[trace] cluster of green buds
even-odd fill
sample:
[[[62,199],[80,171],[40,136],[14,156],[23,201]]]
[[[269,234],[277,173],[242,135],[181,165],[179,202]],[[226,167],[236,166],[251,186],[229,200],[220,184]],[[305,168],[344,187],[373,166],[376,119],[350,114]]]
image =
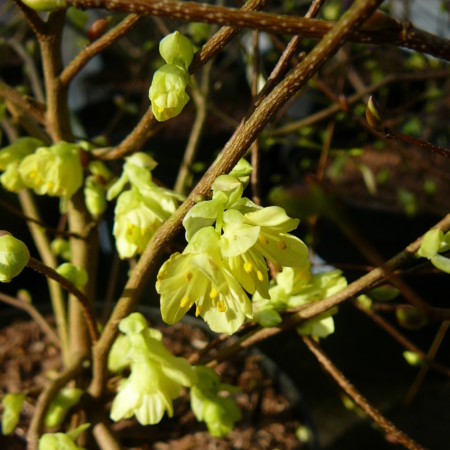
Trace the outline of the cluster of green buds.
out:
[[[107,193],[107,199],[111,200],[118,196],[116,204],[113,233],[115,237],[117,250],[121,258],[130,258],[142,253],[154,233],[164,221],[174,213],[183,197],[167,189],[161,187],[152,181],[151,170],[156,166],[156,162],[147,154],[139,152],[127,158],[120,177],[109,189]],[[129,185],[130,189],[124,189]]]
[[[0,170],[4,171],[0,180],[3,186],[10,191],[18,192],[25,187],[32,189],[36,194],[70,198],[81,186],[83,182],[83,174],[78,145],[61,141],[49,147],[45,147],[40,140],[29,137],[22,137],[0,151]]]
[[[288,217],[281,207],[274,206],[262,208],[243,196],[243,183],[232,174],[218,177],[213,184],[213,199],[199,202],[188,212],[183,222],[188,243],[182,254],[176,252],[163,265],[158,274],[156,287],[161,296],[161,311],[163,320],[170,324],[178,322],[195,303],[195,314],[202,317],[214,332],[232,334],[238,330],[246,318],[251,319],[253,315],[253,308],[249,296],[257,292],[264,298],[269,298],[268,260],[279,268],[300,266],[307,260],[308,252],[306,245],[297,237],[289,233],[297,227],[299,220]]]
[[[293,267],[284,267],[282,271],[277,274],[276,278],[269,289],[269,296],[265,297],[256,292],[253,298],[253,302],[255,313],[255,320],[265,327],[277,326],[282,320],[279,312],[287,309],[296,308],[302,305],[331,296],[346,287],[347,283],[340,270],[335,270],[319,273],[311,274],[309,261],[304,261],[303,266]],[[337,310],[333,309],[324,314],[297,327],[297,331],[301,334],[311,336],[315,338],[323,338],[334,332],[334,321],[332,316]]]
[[[182,386],[191,387],[197,382],[197,374],[187,361],[183,358],[173,356],[166,348],[161,341],[162,335],[160,331],[149,327],[143,315],[139,313],[133,313],[119,322],[119,329],[123,334],[117,338],[110,351],[108,361],[108,369],[114,372],[119,372],[126,367],[130,367],[130,375],[119,387],[119,391],[113,401],[110,414],[112,420],[117,421],[134,416],[143,425],[155,424],[160,422],[166,410],[169,417],[173,417],[173,406],[172,401],[179,396]]]
[[[160,55],[166,63],[154,73],[149,93],[153,114],[158,121],[165,121],[178,115],[190,99],[185,90],[190,78],[188,70],[194,55],[194,49],[190,41],[182,34],[177,31],[162,39],[159,46]]]

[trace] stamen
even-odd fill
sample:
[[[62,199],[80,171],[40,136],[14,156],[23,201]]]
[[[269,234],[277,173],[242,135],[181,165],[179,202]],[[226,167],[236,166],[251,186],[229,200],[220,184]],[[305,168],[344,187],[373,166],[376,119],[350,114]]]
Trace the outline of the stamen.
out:
[[[129,235],[131,235],[132,234],[134,229],[134,225],[131,223],[130,222],[127,226],[127,231],[125,232]]]
[[[184,308],[189,305],[189,298],[188,296],[184,296],[181,300],[180,302],[180,306],[183,308]]]
[[[257,276],[258,280],[262,282],[263,280],[264,282],[264,277],[261,271],[258,270],[257,272]]]
[[[226,307],[225,302],[221,300],[217,302],[217,310],[220,312],[224,312],[226,311]]]
[[[196,318],[197,317],[201,314],[202,310],[202,306],[201,305],[197,305],[195,313]]]
[[[186,281],[188,281],[189,282],[192,278],[193,276],[191,272],[186,272],[185,277]]]
[[[260,234],[258,237],[258,239],[262,244],[267,245],[269,241],[268,240],[265,236]]]
[[[214,287],[213,287],[210,292],[210,295],[209,295],[212,300],[213,298],[213,300],[217,298],[219,294],[216,288]]]
[[[282,250],[286,249],[287,247],[286,243],[284,241],[280,241],[277,243],[277,247]]]
[[[246,273],[251,273],[253,269],[253,264],[250,262],[245,262],[244,265],[244,269]]]
[[[145,236],[145,235],[147,231],[145,228],[140,228],[140,232],[141,236]]]

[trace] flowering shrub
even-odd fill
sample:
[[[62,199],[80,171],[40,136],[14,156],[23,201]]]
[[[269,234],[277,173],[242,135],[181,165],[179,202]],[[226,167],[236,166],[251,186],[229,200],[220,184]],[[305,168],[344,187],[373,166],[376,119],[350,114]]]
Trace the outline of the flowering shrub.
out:
[[[295,2],[277,2],[258,12],[265,2],[247,1],[241,10],[209,3],[108,0],[18,0],[10,3],[18,19],[4,21],[5,37],[0,43],[2,66],[10,54],[23,61],[19,82],[0,79],[0,183],[6,200],[1,200],[3,226],[8,229],[11,215],[28,224],[29,235],[19,226],[0,233],[0,282],[14,286],[25,279],[27,267],[46,277],[55,320],[50,324],[37,311],[30,293],[21,289],[15,297],[0,292],[0,300],[32,313],[61,357],[59,371],[39,375],[49,386],[35,386],[25,392],[2,392],[2,434],[26,437],[29,450],[81,449],[95,440],[99,449],[117,450],[123,447],[114,430],[129,422],[157,426],[166,417],[176,422],[178,398],[189,395],[190,417],[217,439],[226,439],[243,416],[239,402],[240,388],[222,382],[218,362],[289,328],[297,331],[295,338],[313,353],[348,396],[395,441],[409,448],[422,448],[383,417],[343,376],[324,352],[320,342],[334,333],[340,304],[351,303],[408,348],[403,357],[412,365],[431,367],[434,354],[425,354],[378,314],[380,309],[391,311],[399,327],[414,330],[442,320],[441,334],[448,324],[449,311],[416,295],[401,277],[403,269],[417,269],[426,262],[434,270],[450,273],[450,222],[449,215],[387,263],[351,224],[342,202],[327,184],[342,172],[356,170],[372,197],[389,177],[382,169],[377,174],[363,161],[366,149],[378,150],[393,140],[446,159],[449,150],[421,139],[422,121],[411,119],[402,124],[402,132],[389,127],[401,123],[401,108],[408,118],[420,108],[409,97],[404,105],[393,105],[398,97],[387,88],[393,81],[404,83],[419,80],[427,89],[418,97],[432,117],[444,117],[442,81],[448,74],[436,58],[449,59],[449,41],[400,22],[378,9],[381,0],[360,0],[350,5],[312,0],[308,14]],[[204,321],[212,339],[203,349],[194,348],[189,360],[166,347],[162,330],[149,326],[146,316],[136,311],[139,300],[156,295],[162,321],[171,326],[191,315]],[[322,269],[315,249],[322,236],[317,225],[320,216],[330,219],[361,251],[369,265],[358,267],[358,278],[347,284],[347,265]],[[417,53],[401,56],[394,76],[387,76],[384,52],[380,57],[378,44],[406,47]],[[417,209],[415,196],[398,183],[398,203],[409,215]],[[85,77],[96,64],[114,68],[114,78]],[[438,124],[426,123],[426,134],[440,143],[448,139]],[[94,111],[92,123],[84,117],[84,108],[97,98],[109,105]],[[98,318],[96,304],[106,296],[112,311],[109,317]],[[437,190],[435,180],[427,179],[423,189],[428,202]],[[84,83],[90,83],[97,79],[92,98],[84,99]],[[203,138],[228,133],[224,147]],[[386,114],[370,95],[377,91],[390,111]],[[304,113],[331,101],[327,108],[304,119]],[[24,426],[22,415],[33,410],[33,419]],[[300,429],[295,433],[300,442],[310,432]],[[178,154],[178,143],[186,141],[186,152]],[[421,52],[437,57],[425,64]],[[244,36],[234,48],[231,40],[239,34]],[[294,180],[295,186],[269,189]],[[441,363],[433,367],[447,374]],[[104,10],[97,17],[90,9]],[[110,273],[108,287],[102,280]]]

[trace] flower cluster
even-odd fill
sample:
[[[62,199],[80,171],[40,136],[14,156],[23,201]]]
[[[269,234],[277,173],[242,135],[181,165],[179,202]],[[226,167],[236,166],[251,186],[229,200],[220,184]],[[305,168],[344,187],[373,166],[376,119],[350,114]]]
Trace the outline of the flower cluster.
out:
[[[439,229],[432,229],[425,234],[420,247],[417,253],[418,256],[426,258],[437,268],[443,272],[450,273],[450,258],[447,257],[440,254],[450,250],[450,232],[444,233]]]
[[[83,182],[83,172],[81,164],[78,145],[61,141],[49,147],[45,147],[40,140],[29,137],[24,137],[16,140],[16,142],[0,151],[0,170],[4,171],[1,177],[1,184],[10,191],[17,192],[26,187],[32,189],[36,194],[70,198],[81,186]]]
[[[151,170],[156,166],[156,162],[147,154],[139,152],[127,158],[121,176],[109,189],[107,193],[107,199],[111,200],[118,195],[115,211],[114,226],[113,233],[115,237],[117,250],[121,258],[130,258],[142,253],[154,233],[164,221],[174,213],[183,197],[157,185],[152,181]],[[130,185],[130,189],[124,190],[126,185]]]
[[[20,274],[30,259],[30,253],[25,243],[17,239],[7,232],[1,231],[6,234],[0,235],[0,282],[7,283],[11,281],[11,279]]]
[[[262,325],[269,327],[278,325],[283,320],[278,312],[291,308],[296,308],[307,303],[325,298],[345,288],[347,283],[339,270],[334,270],[327,272],[311,274],[309,262],[305,260],[302,266],[294,267],[285,267],[277,276],[275,281],[269,289],[269,296],[265,297],[256,292],[253,298],[255,315],[254,319]],[[323,338],[334,332],[334,323],[332,315],[336,311],[332,310],[299,326],[296,330],[301,334],[310,335],[316,338]]]
[[[139,313],[133,313],[120,322],[119,329],[123,334],[115,342],[109,354],[108,367],[111,371],[120,371],[129,366],[131,374],[119,387],[119,391],[113,401],[110,414],[111,419],[115,421],[134,416],[142,425],[155,424],[161,420],[166,410],[170,418],[173,414],[172,400],[179,396],[182,386],[192,387],[197,381],[197,376],[194,370],[184,358],[172,356],[161,342],[162,334],[157,330],[148,327],[145,318]]]
[[[194,50],[192,45],[186,37],[178,32],[174,32],[161,40],[159,48],[160,53],[166,64],[157,70],[154,74],[149,93],[154,117],[159,121],[165,121],[178,115],[190,99],[185,90],[189,80],[188,68],[194,56]]]
[[[282,208],[274,206],[263,208],[242,196],[243,186],[240,180],[232,175],[223,175],[214,182],[212,199],[198,203],[189,211],[183,222],[186,232],[188,244],[182,254],[175,253],[164,263],[159,272],[156,287],[161,296],[161,312],[164,321],[171,324],[179,321],[195,303],[195,314],[202,317],[213,331],[231,334],[237,331],[246,318],[251,319],[253,315],[252,304],[248,296],[258,292],[264,299],[269,297],[269,287],[267,259],[279,267],[296,267],[306,261],[308,253],[307,248],[301,240],[289,233],[297,227],[298,220],[289,218]]]

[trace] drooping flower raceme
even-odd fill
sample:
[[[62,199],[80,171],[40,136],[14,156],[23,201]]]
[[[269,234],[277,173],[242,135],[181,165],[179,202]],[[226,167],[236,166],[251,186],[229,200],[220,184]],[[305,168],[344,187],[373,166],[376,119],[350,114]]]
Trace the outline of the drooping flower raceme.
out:
[[[142,253],[156,230],[166,220],[174,213],[183,197],[169,190],[156,185],[151,178],[151,170],[156,166],[156,162],[149,156],[143,153],[137,153],[126,159],[121,177],[108,189],[107,197],[109,201],[118,195],[116,206],[113,233],[116,240],[116,247],[121,258],[130,258]],[[122,191],[127,184],[131,185],[131,189]]]
[[[19,172],[26,187],[33,189],[36,194],[70,198],[81,186],[83,182],[83,172],[81,164],[78,145],[61,141],[50,147],[40,147],[32,154],[25,157],[20,164],[19,168]]]
[[[307,259],[307,248],[301,240],[288,233],[297,226],[298,220],[289,218],[281,207],[262,208],[242,196],[242,183],[237,178],[228,175],[219,177],[213,184],[213,199],[196,204],[189,212],[183,221],[186,231],[186,238],[189,243],[182,254],[175,254],[162,266],[158,275],[157,289],[161,296],[161,309],[163,320],[169,323],[174,323],[180,320],[195,303],[196,315],[200,315],[208,324],[213,331],[231,334],[238,330],[246,318],[251,319],[253,315],[252,305],[247,295],[257,292],[263,297],[269,297],[269,291],[267,259],[279,266],[297,266]]]
[[[144,317],[139,313],[133,313],[120,322],[119,327],[128,343],[124,346],[123,336],[118,346],[114,345],[111,350],[108,364],[109,368],[123,368],[117,363],[117,359],[123,359],[129,363],[131,374],[119,387],[119,391],[113,401],[110,414],[111,419],[115,421],[134,416],[142,425],[155,424],[159,422],[166,411],[170,418],[173,414],[173,408],[172,401],[179,396],[182,386],[192,387],[197,381],[197,376],[194,370],[184,358],[174,357],[164,346],[161,341],[162,336],[160,332],[148,327]],[[124,347],[128,349],[127,353],[123,354]]]
[[[161,296],[161,311],[163,320],[167,323],[172,324],[178,322],[195,303],[196,306],[196,315],[202,317],[208,324],[213,331],[232,334],[240,327],[246,318],[252,318],[252,310],[251,303],[246,293],[221,256],[220,243],[220,237],[212,227],[204,227],[195,234],[182,254],[176,253],[171,256],[160,269],[156,287]]]
[[[174,32],[163,39],[160,43],[159,49],[161,55],[167,64],[158,69],[154,74],[149,92],[154,117],[159,121],[165,121],[178,115],[187,103],[190,98],[185,91],[190,79],[188,68],[194,56],[194,50],[192,45],[188,39],[179,32]]]

